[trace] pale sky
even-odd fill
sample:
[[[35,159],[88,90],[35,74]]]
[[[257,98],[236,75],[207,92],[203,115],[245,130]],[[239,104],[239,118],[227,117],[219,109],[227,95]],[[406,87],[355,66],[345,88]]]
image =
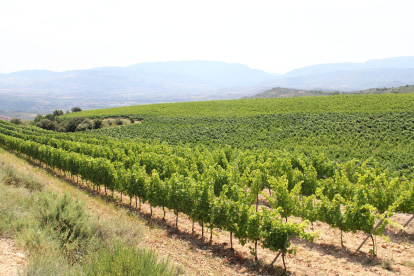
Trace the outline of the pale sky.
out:
[[[143,62],[190,60],[206,60],[239,63],[272,73],[285,73],[293,69],[315,64],[341,62],[364,62],[371,59],[401,56],[414,56],[414,0],[334,0],[234,1],[226,0],[190,1],[172,0],[166,1],[148,0],[144,1],[76,0],[65,1],[57,0],[0,0],[0,73],[8,73],[22,70],[41,69],[60,71],[107,66],[125,66]]]

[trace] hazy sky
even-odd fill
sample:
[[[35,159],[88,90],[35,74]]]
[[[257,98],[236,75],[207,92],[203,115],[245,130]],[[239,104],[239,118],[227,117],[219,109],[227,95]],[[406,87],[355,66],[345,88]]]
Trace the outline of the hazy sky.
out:
[[[363,62],[371,59],[401,56],[414,56],[414,0],[352,0],[256,1],[211,1],[185,1],[175,0],[164,1],[148,0],[144,1],[74,0],[66,1],[0,0],[0,74],[29,69],[44,69],[59,71],[107,66],[125,66],[142,62],[189,60],[205,60],[244,64],[250,67],[273,73],[285,73],[295,68],[322,63],[345,62]]]

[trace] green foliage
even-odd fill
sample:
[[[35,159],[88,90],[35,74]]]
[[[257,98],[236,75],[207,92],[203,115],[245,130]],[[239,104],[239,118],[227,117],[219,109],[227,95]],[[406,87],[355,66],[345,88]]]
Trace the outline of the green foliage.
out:
[[[45,117],[45,119],[52,121],[55,121],[55,116],[52,114],[47,114]]]
[[[148,276],[152,275],[156,276],[161,275],[176,275],[175,270],[170,265],[168,261],[159,261],[154,251],[146,251],[142,249],[135,249],[134,246],[126,246],[118,241],[116,239],[113,243],[100,249],[96,254],[91,254],[87,261],[88,265],[85,270],[85,275],[143,275]]]
[[[23,187],[31,191],[33,191],[37,190],[38,191],[42,190],[43,186],[44,186],[42,182],[35,177],[30,175],[24,174],[19,173],[15,168],[7,164],[1,164],[0,162],[0,168],[3,172],[0,176],[0,181],[9,185],[12,185],[18,187]]]
[[[65,129],[56,122],[55,121],[51,121],[47,119],[44,119],[42,120],[36,124],[36,126],[43,129],[55,131],[59,132],[63,132]]]
[[[10,123],[18,125],[22,125],[24,123],[20,120],[22,119],[16,118],[11,118]]]
[[[139,197],[142,202],[148,201],[152,206],[166,207],[185,214],[202,225],[232,231],[242,244],[259,240],[267,248],[288,252],[288,238],[293,235],[312,240],[313,236],[305,232],[306,224],[282,223],[282,219],[294,215],[314,222],[318,220],[346,232],[372,231],[375,222],[393,211],[412,212],[414,189],[410,174],[414,172],[413,124],[414,120],[414,95],[372,95],[368,96],[342,96],[258,101],[260,100],[187,103],[122,108],[124,114],[98,113],[106,110],[83,112],[97,117],[113,115],[119,117],[136,110],[135,117],[143,119],[142,123],[125,127],[93,131],[87,134],[54,134],[19,126],[10,127],[7,123],[0,122],[0,143],[8,148],[28,155],[48,165],[78,174],[95,185]],[[273,194],[267,198],[274,211],[253,207],[259,193],[266,188]],[[383,224],[375,234],[379,234],[389,221],[385,219]]]
[[[79,112],[83,110],[79,107],[75,107],[71,109],[72,113]]]
[[[178,145],[189,143],[193,145],[202,144],[214,148],[218,145],[229,145],[242,149],[259,149],[263,148],[285,150],[292,152],[304,153],[308,156],[319,156],[342,162],[349,161],[355,158],[364,160],[371,157],[375,158],[382,170],[387,168],[393,173],[400,175],[408,175],[413,171],[414,161],[414,112],[388,112],[386,113],[342,113],[310,114],[302,113],[233,117],[220,118],[214,117],[173,117],[167,118],[159,117],[146,119],[139,124],[135,124],[123,127],[122,130],[115,128],[102,129],[94,133],[98,136],[110,136],[118,138],[139,138],[153,141],[158,140]],[[318,175],[331,173],[324,168],[316,168]],[[308,188],[312,190],[311,181],[309,177]]]
[[[53,112],[53,116],[56,117],[64,115],[64,112],[61,110],[56,110]]]
[[[123,123],[120,118],[116,118],[115,120],[115,124],[118,125],[122,125]]]
[[[39,122],[44,119],[44,116],[40,114],[39,114],[35,117],[34,122]]]
[[[79,124],[80,124],[87,118],[83,117],[73,117],[75,118],[71,118],[66,124],[65,129],[66,127],[66,132],[75,132]]]
[[[83,111],[81,115],[88,117],[119,117],[123,116],[128,117],[133,116],[139,119],[146,119],[152,117],[231,117],[279,114],[306,113],[370,113],[402,111],[414,111],[414,94],[384,94],[376,95],[372,95],[347,95],[311,97],[274,98],[270,99],[249,99],[217,101],[191,102],[156,104],[121,107],[104,109]],[[74,113],[66,115],[71,117],[80,115]]]
[[[89,129],[89,130],[93,128],[93,124],[92,123],[89,119],[87,119],[83,120],[76,128],[76,131],[85,131],[85,130]]]
[[[157,256],[154,252],[141,249],[135,250],[136,243],[138,244],[142,229],[133,222],[126,222],[121,216],[116,223],[111,219],[97,220],[84,210],[83,204],[69,195],[59,195],[47,191],[30,193],[26,190],[21,188],[13,188],[3,185],[3,180],[9,178],[9,170],[13,171],[12,176],[14,180],[23,178],[27,179],[34,178],[31,174],[19,172],[8,164],[0,161],[0,235],[11,237],[28,252],[26,269],[28,274],[33,275],[101,275],[106,273],[117,275],[176,275],[175,269],[165,260],[159,261]]]
[[[93,120],[93,129],[100,129],[102,126],[102,121],[103,123],[102,119],[97,119]]]
[[[73,200],[70,195],[57,196],[56,194],[46,193],[36,203],[38,224],[42,228],[48,229],[50,235],[52,235],[59,243],[60,247],[64,249],[71,258],[79,258],[79,254],[86,253],[82,251],[90,247],[88,245],[95,242],[94,233],[94,225],[90,223],[90,218],[88,214],[84,212],[83,204]]]

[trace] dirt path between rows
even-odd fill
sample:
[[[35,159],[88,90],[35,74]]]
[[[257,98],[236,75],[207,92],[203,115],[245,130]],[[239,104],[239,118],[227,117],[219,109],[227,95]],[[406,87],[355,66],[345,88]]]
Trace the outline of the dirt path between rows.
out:
[[[6,238],[0,237],[0,276],[15,276],[19,275],[19,271],[23,269],[25,265],[25,255],[22,250],[17,247],[13,240]]]
[[[124,196],[121,204],[119,194],[115,194],[115,199],[103,195],[103,191],[94,191],[85,185],[76,184],[76,177],[73,181],[67,177],[59,176],[56,172],[44,168],[20,158],[13,154],[0,149],[0,157],[14,164],[17,169],[29,171],[35,174],[47,183],[47,187],[60,193],[71,193],[75,196],[84,200],[88,208],[97,216],[111,218],[116,222],[121,211],[127,210],[131,215],[127,218],[136,221],[137,225],[145,225],[145,234],[140,246],[152,248],[156,250],[160,256],[168,257],[171,262],[181,268],[183,275],[283,275],[283,265],[281,257],[276,261],[274,269],[269,266],[276,254],[270,251],[259,248],[258,252],[259,262],[255,262],[249,252],[249,248],[252,244],[242,246],[233,238],[235,252],[230,249],[228,232],[214,229],[212,246],[209,242],[210,234],[205,227],[204,240],[201,236],[201,226],[195,223],[195,234],[192,234],[192,221],[180,213],[178,221],[178,229],[175,228],[175,216],[172,211],[166,211],[166,221],[162,221],[163,213],[162,208],[153,208],[153,215],[150,219],[150,208],[148,204],[143,204],[140,212],[135,207],[135,199],[129,208],[129,198]],[[344,249],[340,244],[340,231],[322,223],[315,223],[315,231],[320,233],[319,238],[313,243],[307,242],[297,239],[292,239],[292,248],[296,249],[296,254],[288,254],[286,260],[288,270],[286,275],[410,275],[414,273],[414,221],[400,234],[398,229],[387,226],[385,233],[389,241],[376,236],[376,251],[378,258],[369,253],[372,248],[372,243],[368,242],[362,248],[361,252],[355,253],[356,248],[366,236],[364,233],[344,233]],[[405,214],[395,214],[392,220],[402,224],[411,217]],[[296,217],[288,219],[300,222]]]

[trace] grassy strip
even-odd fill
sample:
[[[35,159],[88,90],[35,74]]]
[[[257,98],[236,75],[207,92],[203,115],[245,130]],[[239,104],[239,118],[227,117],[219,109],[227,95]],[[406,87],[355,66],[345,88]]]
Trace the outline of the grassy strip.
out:
[[[59,195],[46,190],[41,191],[43,185],[31,174],[21,173],[0,159],[0,235],[12,238],[28,252],[28,263],[24,274],[29,275],[177,275],[175,269],[166,261],[160,261],[153,251],[135,248],[142,237],[142,229],[133,223],[120,219],[115,222],[111,220],[99,220],[84,210],[84,204],[69,195]]]

